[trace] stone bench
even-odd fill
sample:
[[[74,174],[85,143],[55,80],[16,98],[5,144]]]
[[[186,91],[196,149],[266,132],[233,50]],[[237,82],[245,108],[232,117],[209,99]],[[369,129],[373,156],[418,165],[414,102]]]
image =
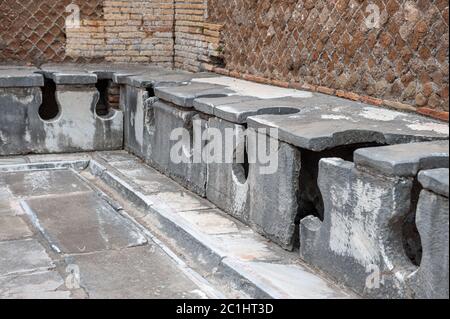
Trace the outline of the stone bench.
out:
[[[320,160],[320,164],[318,181],[324,204],[324,214],[323,221],[314,216],[307,216],[301,220],[300,231],[300,253],[303,260],[328,273],[338,281],[347,285],[366,297],[401,298],[448,296],[448,158],[449,146],[448,141],[437,141],[360,149],[356,151],[354,163],[338,158],[326,158]],[[443,277],[447,277],[446,283],[438,283]],[[447,167],[441,170],[429,170],[442,167]],[[433,272],[439,267],[441,272]]]
[[[39,69],[22,67],[15,68],[11,67],[0,70],[0,88],[3,92],[0,101],[2,115],[1,119],[0,134],[5,140],[0,147],[0,155],[7,155],[33,153],[55,153],[119,149],[123,148],[123,112],[118,108],[105,109],[104,114],[100,114],[97,110],[100,94],[96,86],[99,80],[95,73],[86,71],[78,66],[71,66],[45,65]]]

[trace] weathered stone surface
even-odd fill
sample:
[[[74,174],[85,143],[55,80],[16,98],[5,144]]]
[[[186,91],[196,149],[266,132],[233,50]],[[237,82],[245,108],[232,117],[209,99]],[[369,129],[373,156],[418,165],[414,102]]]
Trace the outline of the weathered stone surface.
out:
[[[149,98],[149,94],[145,88],[140,88],[129,86],[127,86],[126,89],[121,91],[121,94],[125,94],[124,98],[124,104],[125,108],[124,115],[124,139],[126,149],[139,157],[143,158],[144,144],[144,137],[145,111],[146,113],[144,102]]]
[[[67,170],[57,170],[53,171],[40,171],[22,172],[0,173],[0,185],[8,188],[12,195],[19,197],[24,197],[39,196],[61,194],[68,194],[76,192],[86,192],[91,190],[85,185],[71,172]]]
[[[89,73],[83,70],[83,68],[79,66],[68,64],[69,65],[59,64],[56,65],[49,64],[41,66],[40,71],[45,77],[51,79],[58,85],[82,85],[93,84],[97,83],[98,78],[96,74]]]
[[[356,170],[354,164],[337,158],[322,159],[320,163],[319,186],[324,200],[325,212],[323,222],[312,216],[307,217],[300,222],[300,254],[304,260],[326,272],[340,282],[346,284],[365,296],[385,298],[411,297],[404,284],[404,278],[416,269],[404,251],[402,234],[403,222],[410,212],[411,191],[413,186],[412,179],[380,176]]]
[[[0,242],[0,277],[8,275],[18,274],[35,271],[49,270],[55,267],[52,261],[41,244],[36,239],[25,239],[21,240]]]
[[[12,155],[27,152],[34,146],[33,139],[38,138],[35,136],[44,132],[36,132],[32,135],[30,132],[30,119],[38,119],[38,110],[42,102],[42,94],[41,89],[37,87],[19,88],[0,88],[0,112],[3,114],[0,117],[0,155]]]
[[[267,163],[261,163],[261,160],[257,159],[249,163],[249,199],[250,223],[257,231],[266,236],[284,248],[289,250],[293,248],[297,234],[296,219],[300,208],[299,203],[300,181],[299,177],[301,168],[301,154],[299,150],[288,144],[281,142],[281,144],[274,144],[273,137],[267,139],[267,149],[274,154],[278,152],[276,159],[279,163],[270,163],[277,166],[275,172],[264,172],[268,165]],[[249,140],[249,148],[255,151],[259,148]],[[264,138],[260,132],[258,139]]]
[[[298,112],[298,107],[302,106],[304,101],[318,95],[308,92],[265,85],[227,77],[213,77],[215,78],[194,79],[192,83],[200,83],[222,85],[228,89],[234,91],[233,95],[221,98],[197,98],[194,102],[194,107],[198,110],[207,114],[210,114],[234,123],[246,123],[247,117],[256,115],[271,114],[277,115],[284,114],[293,114]]]
[[[40,87],[44,85],[44,79],[42,75],[35,73],[39,70],[35,68],[18,67],[4,68],[0,68],[0,88],[15,88],[36,87]],[[0,100],[0,106],[2,105]]]
[[[22,218],[18,216],[1,216],[1,210],[0,213],[0,241],[21,239],[29,237],[33,235],[32,231],[29,228]]]
[[[61,196],[53,196],[45,198],[34,198],[26,200],[27,212],[30,216],[32,221],[48,240],[51,246],[56,252],[65,254],[84,253],[144,245],[147,241],[140,231],[117,213],[111,206],[91,192],[90,193],[76,194]]]
[[[64,281],[57,271],[48,271],[34,274],[27,274],[20,276],[8,276],[0,278],[0,298],[3,299],[70,299],[70,291],[59,290],[57,289],[64,285]]]
[[[314,151],[320,151],[344,145],[363,143],[394,144],[425,141],[436,139],[448,139],[449,129],[447,124],[416,115],[404,113],[372,107],[367,105],[327,96],[316,96],[310,99],[299,99],[299,113],[291,115],[262,115],[248,118],[249,127],[279,128],[279,139],[298,147]]]
[[[257,101],[258,99],[253,97],[236,95],[229,96],[216,98],[199,98],[195,99],[193,105],[196,110],[203,113],[210,115],[216,115],[215,113],[216,109],[223,106],[228,107],[234,106],[235,103],[239,105],[243,102],[252,101]]]
[[[138,75],[131,76],[124,78],[122,82],[127,85],[140,88],[159,87],[166,87],[186,85],[192,80],[194,74],[179,70],[155,69],[157,70],[144,72]]]
[[[202,140],[201,136],[206,126],[206,122],[199,117],[196,112],[180,109],[160,101],[150,105],[145,120],[145,132],[146,148],[144,151],[144,156],[145,160],[162,172],[171,177],[189,189],[202,196],[205,194],[207,169],[205,162],[198,158],[200,152],[204,147],[206,142]],[[190,135],[185,137],[180,135],[185,133]]]
[[[421,298],[434,299],[438,298],[449,299],[449,212],[448,189],[448,169],[442,169],[440,170],[422,171],[419,178],[426,189],[421,192],[417,208],[416,217],[417,228],[420,234],[421,238],[423,252],[420,266],[417,270],[407,277],[406,281],[409,288],[413,290],[415,298]],[[440,193],[445,187],[443,186],[436,187],[440,182],[434,178],[445,179],[441,181],[446,186],[446,197],[427,189],[437,189]]]
[[[419,181],[425,189],[431,190],[433,192],[448,198],[449,194],[449,170],[444,168],[440,169],[435,169],[431,170],[421,171],[418,176]]]
[[[249,203],[248,198],[250,189],[249,187],[245,165],[245,157],[237,158],[241,152],[245,150],[246,146],[246,138],[244,134],[245,127],[216,118],[210,118],[208,122],[208,129],[217,130],[221,133],[222,140],[215,140],[208,144],[206,151],[208,155],[208,162],[206,192],[206,197],[218,207],[233,216],[244,222],[248,222],[249,218]],[[233,139],[225,143],[226,134],[226,130],[231,130]]]
[[[119,251],[110,251],[91,254],[86,254],[70,258],[69,262],[78,266],[80,270],[81,284],[89,293],[89,297],[95,299],[133,299],[137,298],[142,299],[191,299],[206,298],[206,294],[182,273],[159,248],[146,246],[126,249]]]
[[[234,91],[230,90],[225,87],[220,85],[199,83],[193,83],[193,82],[186,85],[181,86],[169,87],[163,87],[163,86],[155,88],[155,95],[159,98],[163,100],[185,108],[193,108],[194,100],[198,98],[211,97],[223,97],[231,95],[235,93]]]
[[[74,87],[72,88],[66,86],[64,89],[57,89],[56,97],[61,113],[59,117],[53,121],[44,122],[38,123],[44,127],[36,132],[43,132],[43,146],[40,146],[47,152],[66,152],[119,149],[123,146],[123,112],[111,108],[108,115],[104,116],[98,116],[95,109],[99,96],[98,91],[94,88],[87,88],[80,91]],[[35,131],[36,129],[32,127],[30,133]],[[37,152],[43,152],[38,149]]]
[[[72,152],[117,149],[122,148],[123,140],[123,113],[112,108],[107,116],[98,116],[95,109],[99,96],[98,91],[93,87],[87,86],[81,90],[75,86],[57,87],[55,98],[60,112],[53,120],[42,120],[38,112],[42,102],[42,91],[38,88],[14,88],[0,89],[0,104],[2,115],[0,119],[0,155],[9,155],[31,153]]]
[[[448,141],[440,141],[404,144],[390,146],[371,148],[364,148],[356,150],[354,154],[354,161],[357,166],[366,166],[388,175],[401,176],[416,176],[419,170],[440,167],[449,167],[449,142]]]

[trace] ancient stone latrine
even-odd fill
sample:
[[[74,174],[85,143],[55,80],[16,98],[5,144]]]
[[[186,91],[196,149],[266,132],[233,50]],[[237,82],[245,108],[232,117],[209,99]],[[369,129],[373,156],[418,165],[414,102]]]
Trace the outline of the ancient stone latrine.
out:
[[[328,46],[327,25],[331,23],[342,34],[363,17],[363,2],[345,1],[330,2],[308,1],[289,2],[284,10],[280,2],[251,2],[215,3],[211,13],[211,1],[103,1],[100,15],[83,16],[81,28],[67,31],[65,51],[58,54],[41,51],[41,57],[52,60],[105,58],[106,64],[45,64],[38,67],[0,66],[0,156],[116,150],[125,149],[149,165],[205,199],[220,211],[240,221],[285,250],[299,254],[299,259],[320,270],[333,280],[348,287],[362,297],[421,298],[448,298],[448,123],[414,114],[375,107],[367,99],[343,98],[322,94],[335,89],[331,79],[351,71],[367,74],[364,48],[372,38],[374,53],[366,55],[376,60],[378,43],[387,29],[402,53],[407,45],[391,34],[406,34],[408,26],[419,24],[422,18],[408,16],[406,27],[398,23],[400,9],[413,4],[393,1],[384,6],[392,15],[375,34],[351,32],[359,49],[343,46],[346,50],[329,53],[330,60],[323,65]],[[271,48],[273,58],[304,32],[311,34],[300,51],[317,54],[317,59],[307,58],[308,63],[282,72],[284,64],[268,63],[267,50]],[[429,96],[445,100],[445,85],[448,93],[448,42],[446,58],[440,60],[442,40],[425,64],[434,72],[426,81],[434,88]],[[393,83],[402,82],[402,95],[394,95],[397,100],[405,102],[403,92],[412,82],[423,80],[402,56],[401,63],[394,57]],[[441,1],[419,2],[415,5],[423,12],[434,12],[432,28],[440,28],[440,19],[448,10]],[[263,145],[276,153],[274,169],[254,156]],[[291,30],[297,19],[310,19],[318,29]],[[347,87],[361,89],[372,101],[387,97],[371,90],[359,83]],[[251,82],[217,74],[213,71],[235,76],[232,69],[265,77],[246,76]],[[416,50],[432,38],[421,25]],[[204,136],[225,135],[231,129],[231,143],[220,143]],[[296,90],[309,81],[321,81],[313,92]],[[187,132],[186,140],[174,140],[173,133],[180,128]],[[304,83],[293,88],[280,80],[292,81],[300,75]],[[385,74],[392,65],[375,63],[380,73]],[[273,76],[278,87],[257,83]],[[17,53],[2,50],[2,58],[10,60]],[[243,53],[250,48],[241,43],[239,50],[232,41],[246,41],[253,53]],[[221,161],[213,160],[217,152],[230,156]],[[219,19],[222,6],[233,9]],[[430,106],[434,111],[446,109],[440,103]],[[103,179],[102,167],[90,167]],[[250,28],[249,13],[259,22]],[[280,59],[289,62],[291,58],[283,53]],[[198,162],[198,147],[205,151]],[[214,72],[192,73],[187,71],[210,70]],[[289,32],[278,33],[287,24]],[[25,61],[29,52],[20,51]],[[329,68],[334,58],[336,69]],[[178,161],[172,160],[175,148]],[[413,58],[419,51],[410,50]],[[258,56],[259,62],[248,61]],[[112,186],[120,187],[117,179]],[[369,72],[372,81],[377,76]]]

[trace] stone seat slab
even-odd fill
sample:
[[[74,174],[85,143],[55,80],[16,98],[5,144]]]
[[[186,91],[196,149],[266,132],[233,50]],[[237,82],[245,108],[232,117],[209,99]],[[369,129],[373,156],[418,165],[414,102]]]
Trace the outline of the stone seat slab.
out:
[[[35,68],[19,67],[12,66],[8,68],[0,68],[0,88],[28,87],[40,87],[44,86],[44,79],[42,75],[35,73],[39,71],[39,70]]]
[[[449,168],[438,168],[440,169],[425,170],[420,172],[418,176],[419,181],[425,189],[431,190],[433,192],[448,198],[449,196]]]
[[[301,107],[299,113],[291,115],[267,115],[255,116],[248,118],[249,127],[256,128],[279,128],[279,139],[295,146],[317,152],[341,146],[362,143],[395,144],[435,140],[436,139],[448,139],[448,124],[426,118],[422,116],[377,108],[363,104],[332,97],[328,97],[324,102],[309,100],[310,106],[306,105]]]
[[[131,86],[141,88],[146,88],[160,86],[170,86],[185,85],[189,83],[192,79],[194,75],[191,73],[185,71],[177,70],[158,69],[158,70],[143,72],[138,75],[130,76],[123,79],[122,83]]]
[[[214,84],[200,83],[189,83],[189,84],[180,86],[172,87],[157,87],[155,90],[155,96],[163,100],[174,104],[181,107],[189,108],[193,108],[193,104],[195,99],[202,97],[222,97],[232,95],[236,93],[229,89],[224,86]]]
[[[401,144],[389,146],[370,148],[364,148],[356,150],[354,154],[354,161],[357,166],[363,166],[372,168],[387,175],[410,177],[416,176],[419,170],[445,167],[449,167],[449,140],[444,141],[437,141],[418,143]]]

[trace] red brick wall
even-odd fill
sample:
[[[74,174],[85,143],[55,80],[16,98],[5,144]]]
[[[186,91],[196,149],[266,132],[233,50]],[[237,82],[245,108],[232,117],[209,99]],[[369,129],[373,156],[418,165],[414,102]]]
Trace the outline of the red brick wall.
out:
[[[222,40],[224,44],[224,58],[226,69],[235,73],[246,74],[287,82],[298,82],[325,92],[349,96],[369,96],[374,104],[384,104],[403,107],[411,106],[425,112],[429,109],[448,111],[449,74],[449,58],[448,0],[420,0],[416,1],[394,0],[357,1],[351,0],[209,0],[208,11],[210,22],[223,24]],[[380,14],[380,24],[372,29],[370,11],[366,12],[369,4],[377,4]]]

